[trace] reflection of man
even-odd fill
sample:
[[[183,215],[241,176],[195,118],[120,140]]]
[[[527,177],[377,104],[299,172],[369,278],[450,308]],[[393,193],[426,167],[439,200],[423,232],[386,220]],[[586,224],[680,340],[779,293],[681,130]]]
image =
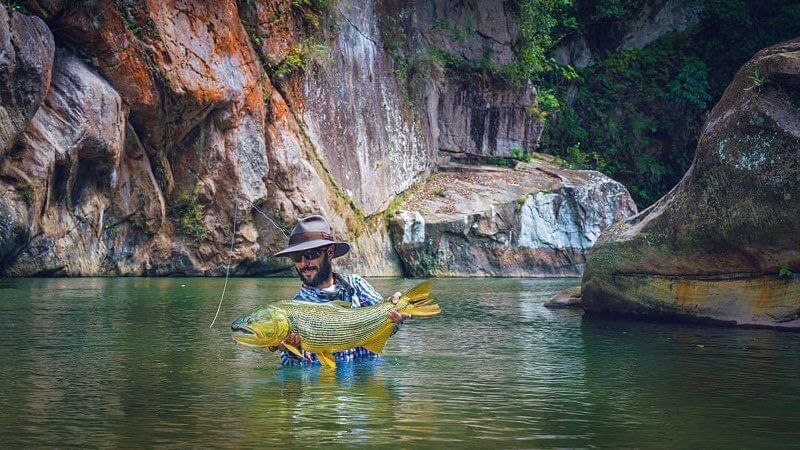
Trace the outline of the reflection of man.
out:
[[[291,233],[288,247],[274,255],[292,257],[295,264],[295,268],[303,284],[294,299],[300,301],[318,302],[343,301],[350,303],[351,307],[358,307],[374,305],[382,301],[380,294],[364,279],[354,274],[346,276],[333,272],[331,260],[347,253],[350,247],[347,243],[334,241],[330,226],[323,217],[315,215],[299,219]],[[377,355],[361,347],[334,353],[336,362],[346,361],[363,358],[377,358]],[[282,348],[281,363],[285,365],[301,365],[317,362],[316,356],[304,351],[302,359]],[[411,315],[392,311],[388,316],[391,321],[399,324]],[[287,339],[288,344],[302,345],[298,335],[291,333]],[[400,293],[392,295],[391,302],[396,303]]]

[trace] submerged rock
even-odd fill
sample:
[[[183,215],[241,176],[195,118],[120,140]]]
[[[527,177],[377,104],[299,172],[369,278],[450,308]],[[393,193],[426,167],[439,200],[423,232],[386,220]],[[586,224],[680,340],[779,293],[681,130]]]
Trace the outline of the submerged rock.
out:
[[[571,308],[582,308],[581,295],[581,286],[574,286],[561,291],[557,293],[542,305],[552,309]]]
[[[455,166],[436,174],[393,215],[390,222],[395,247],[407,272],[414,276],[578,276],[582,272],[586,253],[601,233],[615,222],[636,213],[636,207],[625,187],[598,172],[568,170],[535,158],[531,164],[519,163],[516,168]]]
[[[800,170],[800,42],[800,38],[763,50],[741,68],[708,119],[701,135],[693,164],[681,182],[668,194],[643,212],[616,225],[600,238],[589,256],[583,280],[583,302],[586,310],[719,321],[733,324],[800,328],[800,281],[791,274],[800,271]]]

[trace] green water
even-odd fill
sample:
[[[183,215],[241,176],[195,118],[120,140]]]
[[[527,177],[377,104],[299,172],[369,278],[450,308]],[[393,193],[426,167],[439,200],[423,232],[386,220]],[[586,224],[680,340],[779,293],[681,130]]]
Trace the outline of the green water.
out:
[[[229,338],[229,324],[238,314],[261,302],[291,297],[299,284],[294,279],[231,279],[217,324],[209,329],[223,285],[223,279],[0,279],[0,448],[79,447],[221,447],[256,448],[368,445],[410,447],[759,447],[800,446],[800,333],[640,322],[585,316],[578,312],[546,310],[541,304],[555,291],[576,284],[578,280],[436,280],[433,293],[445,312],[440,317],[412,320],[390,340],[382,361],[343,364],[333,373],[321,369],[280,368],[275,354],[236,346]],[[385,294],[414,285],[414,280],[377,279],[374,285]]]

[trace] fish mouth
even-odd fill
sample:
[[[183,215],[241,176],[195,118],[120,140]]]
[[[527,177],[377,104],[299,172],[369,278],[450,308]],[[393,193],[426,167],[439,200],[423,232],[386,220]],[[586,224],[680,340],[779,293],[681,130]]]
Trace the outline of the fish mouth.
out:
[[[250,329],[246,327],[241,327],[233,325],[231,327],[232,332],[237,333],[249,335],[255,335],[256,333]]]

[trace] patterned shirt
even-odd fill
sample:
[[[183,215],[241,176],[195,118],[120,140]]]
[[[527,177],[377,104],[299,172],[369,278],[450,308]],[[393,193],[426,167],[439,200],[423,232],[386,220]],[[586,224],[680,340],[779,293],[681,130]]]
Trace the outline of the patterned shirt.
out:
[[[368,282],[358,275],[349,275],[345,277],[335,273],[333,289],[325,290],[303,285],[294,300],[322,303],[333,301],[345,301],[350,303],[352,308],[374,305],[382,302],[382,297]],[[360,346],[352,349],[344,350],[333,354],[335,362],[341,362],[364,358],[376,358],[380,356]],[[287,366],[319,364],[316,355],[303,351],[303,359],[287,351],[281,351],[281,364]]]

